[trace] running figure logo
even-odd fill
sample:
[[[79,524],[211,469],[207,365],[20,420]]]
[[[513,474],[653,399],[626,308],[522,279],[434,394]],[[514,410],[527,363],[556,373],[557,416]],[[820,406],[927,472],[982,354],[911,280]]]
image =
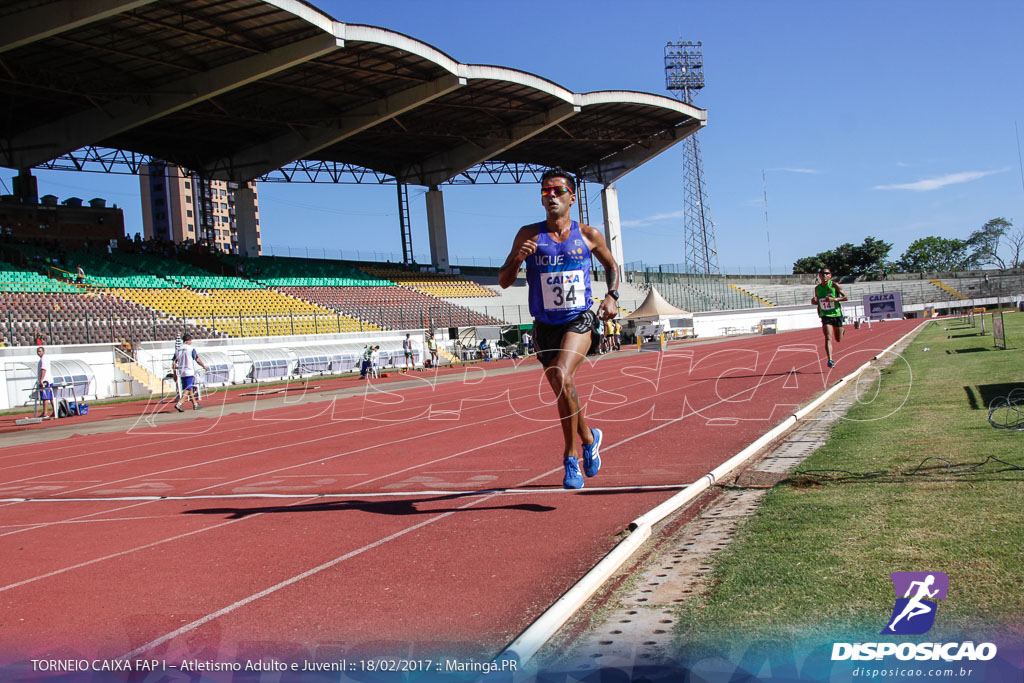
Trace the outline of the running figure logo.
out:
[[[897,596],[890,621],[881,634],[919,635],[931,630],[934,622],[937,606],[936,600],[945,600],[949,583],[948,575],[941,572],[895,572],[890,575]]]

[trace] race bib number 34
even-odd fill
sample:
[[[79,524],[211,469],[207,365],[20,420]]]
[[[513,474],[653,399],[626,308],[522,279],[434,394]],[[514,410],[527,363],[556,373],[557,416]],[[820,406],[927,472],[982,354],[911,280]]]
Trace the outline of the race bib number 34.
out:
[[[556,272],[542,273],[541,280],[544,306],[545,310],[560,310],[577,308],[586,305],[585,296],[584,274],[582,270],[569,270]]]

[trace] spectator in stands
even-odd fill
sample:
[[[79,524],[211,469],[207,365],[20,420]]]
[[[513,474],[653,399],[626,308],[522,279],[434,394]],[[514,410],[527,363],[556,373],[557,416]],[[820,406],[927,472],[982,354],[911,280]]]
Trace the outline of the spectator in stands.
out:
[[[176,351],[173,363],[174,370],[181,377],[182,396],[175,405],[175,409],[179,412],[184,412],[182,404],[186,393],[190,396],[195,411],[202,407],[198,398],[198,389],[195,385],[195,363],[205,370],[209,369],[191,346],[192,334],[186,331],[182,336],[182,346]]]
[[[81,265],[79,264],[76,269],[77,271],[75,283],[78,284],[83,284],[84,282],[85,274],[83,269]]]
[[[38,347],[43,346],[44,342],[42,334],[37,328],[33,333],[34,344]]]
[[[534,318],[534,340],[538,359],[545,368],[544,372],[556,396],[564,443],[562,455],[564,470],[563,487],[569,489],[583,488],[584,481],[575,452],[575,438],[579,437],[583,445],[584,473],[594,477],[600,469],[599,447],[603,436],[601,430],[588,427],[576,390],[574,377],[585,356],[595,351],[600,342],[599,321],[614,318],[617,313],[619,270],[601,232],[591,226],[579,224],[571,219],[571,209],[576,200],[574,179],[562,169],[552,169],[541,176],[541,202],[546,214],[545,220],[519,229],[507,259],[499,271],[499,284],[506,289],[516,281],[520,267],[525,263],[531,313]],[[591,309],[590,259],[593,253],[606,272],[608,291],[596,315]]]
[[[402,345],[404,354],[405,366],[404,371],[414,368],[413,349],[411,339],[411,335],[407,333],[406,338],[403,340]]]
[[[438,354],[437,343],[433,332],[427,332],[427,344],[430,355],[430,362],[432,367],[437,367],[438,361]]]
[[[834,367],[835,363],[832,357],[832,338],[834,337],[836,344],[840,342],[844,333],[843,320],[840,302],[849,300],[839,285],[834,282],[829,268],[822,268],[818,270],[819,283],[816,287],[810,304],[817,306],[825,341],[825,347],[828,368]],[[831,326],[833,333],[828,332]]]
[[[51,371],[50,360],[45,355],[45,348],[40,345],[37,349],[38,362],[37,369],[37,395],[42,405],[42,416],[45,420],[47,416],[47,407],[51,408],[50,417],[57,417],[57,413],[51,386]]]

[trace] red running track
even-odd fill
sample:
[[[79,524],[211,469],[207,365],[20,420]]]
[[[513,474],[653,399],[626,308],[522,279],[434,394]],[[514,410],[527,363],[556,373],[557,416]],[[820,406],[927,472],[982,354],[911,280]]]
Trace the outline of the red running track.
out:
[[[627,523],[719,464],[914,327],[908,320],[848,331],[831,372],[820,357],[821,331],[813,330],[711,344],[674,346],[662,354],[620,353],[586,362],[576,377],[590,423],[606,430],[602,472],[581,491],[561,491],[561,433],[549,390],[534,360],[527,360],[523,372],[500,375],[471,367],[458,382],[433,384],[426,376],[410,389],[372,385],[359,397],[305,402],[232,414],[211,403],[195,416],[161,413],[127,430],[0,449],[0,499],[0,545],[0,667],[38,657],[155,658],[173,662],[196,658],[229,661],[257,657],[291,660],[333,659],[360,654],[409,657],[443,654],[490,658],[504,647],[614,546]]]

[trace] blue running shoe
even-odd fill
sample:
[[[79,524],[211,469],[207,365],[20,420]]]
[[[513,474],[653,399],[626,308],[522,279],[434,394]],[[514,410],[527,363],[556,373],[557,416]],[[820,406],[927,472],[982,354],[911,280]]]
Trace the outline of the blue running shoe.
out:
[[[827,366],[830,368],[834,367],[835,363],[832,359],[827,362]]]
[[[569,457],[564,460],[565,474],[563,484],[563,488],[568,489],[581,489],[584,485],[584,480],[579,468],[579,461],[574,457]]]
[[[594,441],[589,445],[583,444],[583,454],[584,472],[587,477],[593,477],[597,475],[601,466],[601,461],[599,451],[603,436],[602,431],[596,428],[592,428],[592,434]]]

